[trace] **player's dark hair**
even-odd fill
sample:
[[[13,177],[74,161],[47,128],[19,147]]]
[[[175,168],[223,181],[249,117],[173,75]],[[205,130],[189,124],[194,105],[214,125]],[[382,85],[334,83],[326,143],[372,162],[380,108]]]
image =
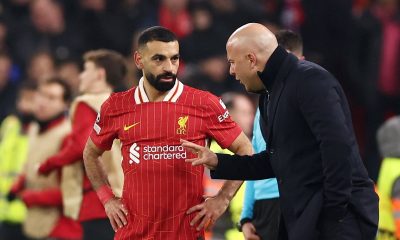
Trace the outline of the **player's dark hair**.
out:
[[[144,46],[149,42],[154,41],[168,42],[172,42],[177,41],[177,37],[176,36],[173,32],[166,28],[159,26],[155,26],[146,29],[140,33],[138,40],[138,47],[140,48]]]
[[[126,62],[123,56],[117,52],[112,50],[102,49],[94,50],[86,52],[83,57],[84,61],[86,62],[90,61],[94,63],[97,67],[105,69],[106,78],[106,82],[114,89],[123,85],[125,78],[127,74],[127,69]]]
[[[292,52],[298,52],[302,54],[303,50],[303,43],[302,39],[300,35],[290,30],[281,30],[276,33],[276,37],[279,45],[280,45],[284,48]]]
[[[73,95],[71,87],[67,83],[66,81],[61,78],[57,77],[53,77],[40,84],[41,85],[47,85],[56,84],[62,87],[63,91],[63,98],[64,102],[69,104],[72,100]]]
[[[18,92],[17,97],[20,97],[20,93],[23,91],[35,91],[37,90],[37,86],[36,82],[27,80],[25,81],[24,81],[20,84],[18,88]]]

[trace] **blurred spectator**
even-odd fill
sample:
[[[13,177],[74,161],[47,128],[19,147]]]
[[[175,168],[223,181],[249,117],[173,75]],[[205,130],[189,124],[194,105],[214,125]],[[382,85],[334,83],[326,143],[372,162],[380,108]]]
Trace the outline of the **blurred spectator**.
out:
[[[378,240],[393,239],[400,239],[400,117],[396,116],[386,121],[379,129],[377,135],[377,139],[381,155],[383,157],[382,166],[379,173],[378,183],[377,186],[380,198],[379,207],[379,231]]]
[[[20,20],[20,28],[14,40],[15,49],[18,62],[25,66],[28,59],[39,50],[43,50],[50,51],[54,56],[56,60],[62,60],[70,58],[78,58],[84,49],[85,48],[85,44],[81,30],[81,25],[74,23],[75,19],[67,19],[64,15],[63,8],[60,2],[56,0],[34,0],[30,2],[30,15]]]
[[[29,62],[29,64],[27,70],[27,78],[31,81],[35,82],[36,83],[40,83],[54,76],[56,71],[55,70],[55,62],[52,56],[49,52],[41,51],[43,52],[38,52],[33,55]]]
[[[14,21],[23,17],[29,14],[29,4],[31,0],[2,0],[1,3],[3,7],[3,11],[6,12],[10,18],[10,21]]]
[[[16,97],[17,87],[15,83],[11,81],[12,59],[5,53],[0,51],[0,107],[0,122],[2,122],[4,118],[15,110],[15,101]]]
[[[81,0],[80,2],[82,10],[82,15],[79,21],[86,23],[83,25],[85,38],[89,45],[90,43],[89,49],[98,49],[102,48],[113,49],[125,54],[129,53],[130,35],[133,29],[128,29],[126,19],[122,13],[122,9],[117,6],[118,1],[96,0]]]
[[[46,175],[63,167],[62,181],[66,184],[61,186],[63,196],[64,208],[64,214],[74,219],[78,219],[83,227],[83,240],[105,240],[112,239],[115,233],[112,228],[103,206],[91,185],[83,167],[83,152],[86,142],[95,122],[100,110],[101,105],[107,100],[115,88],[120,86],[124,80],[126,73],[126,65],[125,60],[122,55],[114,51],[102,49],[87,52],[83,57],[84,63],[84,68],[80,75],[79,89],[82,94],[72,102],[70,110],[70,116],[72,129],[65,143],[58,153],[43,161],[38,169],[38,173]],[[121,196],[123,179],[121,164],[120,145],[116,142],[112,151],[102,156],[102,163],[108,176],[108,180],[113,187],[113,191],[117,196]]]
[[[126,16],[127,25],[128,27],[126,31],[131,33],[150,26],[159,25],[157,18],[157,11],[153,11],[158,8],[158,0],[148,0],[144,1],[140,0],[123,0],[122,5],[123,14]]]
[[[242,234],[236,229],[235,225],[239,220],[243,203],[244,187],[242,186],[238,191],[235,196],[230,202],[229,211],[226,211],[215,224],[212,230],[212,236],[207,237],[206,239],[218,239],[237,240],[244,239]],[[246,136],[250,138],[252,134],[252,128],[255,111],[254,106],[248,96],[240,93],[228,92],[221,96],[221,98],[234,121],[241,127]],[[207,169],[204,177],[205,195],[210,196],[215,195],[224,183],[226,180],[212,180]],[[210,145],[210,149],[214,152],[219,153],[226,153],[233,154],[227,149],[223,149],[213,140]]]
[[[73,93],[73,96],[77,96],[79,93],[79,84],[80,66],[78,62],[73,60],[66,60],[68,61],[64,61],[57,66],[57,76],[58,76],[66,81],[71,88]]]
[[[289,27],[296,28],[300,27],[301,35],[304,41],[304,55],[307,56],[307,60],[321,65],[333,74],[341,83],[351,103],[360,99],[359,84],[363,84],[363,82],[357,83],[354,74],[354,68],[351,62],[351,55],[353,50],[354,34],[354,22],[352,14],[352,1],[344,0],[328,0],[324,1],[314,0],[304,0],[300,2],[297,0],[286,0],[285,11],[290,13],[289,16],[293,15],[294,19],[286,19],[285,21],[289,23]]]
[[[300,30],[300,26],[303,24],[304,20],[304,13],[303,8],[301,2],[301,0],[285,0],[281,14],[281,22],[283,27],[289,29],[296,30],[294,31],[298,31]]]
[[[10,50],[8,44],[9,44],[8,40],[8,27],[5,21],[0,16],[0,51],[5,52],[9,51]]]
[[[365,153],[366,166],[372,179],[376,180],[379,168],[379,157],[377,145],[375,138],[376,131],[387,115],[396,114],[400,114],[400,10],[399,12],[400,5],[398,0],[377,0],[357,19],[357,37],[354,46],[355,59],[353,61],[359,86],[363,95],[362,102],[365,108]]]
[[[189,0],[161,0],[161,4],[158,10],[158,19],[160,25],[169,29],[176,34],[177,38],[182,38],[187,35],[192,31],[192,25],[190,16],[187,7]]]
[[[11,189],[11,194],[18,195],[26,205],[28,210],[26,219],[23,224],[23,229],[26,236],[32,239],[45,239],[49,238],[62,239],[80,239],[82,235],[80,224],[62,215],[62,200],[60,188],[60,171],[51,173],[47,176],[39,176],[36,171],[37,165],[46,160],[46,158],[56,153],[65,143],[65,138],[70,129],[70,125],[65,115],[71,96],[70,88],[60,79],[51,79],[40,84],[38,88],[38,92],[35,102],[34,114],[39,124],[29,125],[28,136],[29,144],[26,165],[23,171]]]
[[[225,50],[225,41],[223,33],[217,27],[214,21],[214,18],[212,6],[207,2],[195,2],[190,5],[189,8],[192,18],[193,26],[193,32],[187,36],[181,41],[182,49],[182,59],[187,62],[185,73],[182,80],[187,84],[196,88],[209,91],[218,96],[229,91],[240,91],[242,88],[234,81],[228,81],[228,65],[226,61]]]
[[[207,2],[202,2],[198,3],[198,2],[193,3],[189,6],[189,10],[191,15],[191,20],[193,24],[193,30],[191,33],[181,40],[181,52],[183,61],[187,62],[196,63],[200,60],[216,55],[225,55],[225,44],[226,42],[223,35],[221,33],[216,27],[215,23],[211,5]]]
[[[253,122],[255,114],[255,108],[252,102],[248,96],[243,94],[229,92],[222,95],[221,97],[226,106],[229,110],[230,115],[231,115],[233,120],[241,127],[243,131],[250,140],[252,138],[253,126]]]
[[[201,60],[197,65],[188,66],[182,78],[183,82],[188,85],[203,90],[209,91],[217,96],[221,96],[223,93],[231,91],[238,92],[244,92],[244,88],[240,85],[238,81],[231,80],[229,75],[228,77],[228,65],[225,56],[210,56],[209,58]]]
[[[14,199],[8,195],[12,184],[21,172],[27,156],[28,145],[27,132],[27,128],[29,124],[33,119],[34,102],[36,91],[35,85],[29,84],[25,84],[20,87],[17,102],[17,111],[15,115],[10,115],[0,124],[0,169],[0,193],[0,239],[7,240],[15,239],[24,240],[25,238],[22,232],[22,224],[26,215],[26,209],[24,204],[18,199]]]
[[[238,1],[232,0],[209,0],[213,8],[215,16],[214,22],[221,33],[225,36],[223,39],[226,42],[231,33],[235,31],[239,27],[244,24],[250,22],[258,22],[257,15],[252,12],[247,12],[248,9],[239,5]]]

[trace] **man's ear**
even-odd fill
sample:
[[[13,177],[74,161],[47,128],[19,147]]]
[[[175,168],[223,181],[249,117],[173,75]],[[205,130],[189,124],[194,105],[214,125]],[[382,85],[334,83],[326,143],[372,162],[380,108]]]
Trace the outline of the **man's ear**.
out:
[[[98,71],[97,71],[100,76],[98,77],[101,79],[106,79],[106,70],[103,68],[98,68]]]
[[[135,65],[136,65],[138,69],[143,69],[142,57],[140,53],[137,51],[135,51],[134,55],[134,59]]]
[[[250,63],[251,68],[255,68],[257,63],[257,59],[254,53],[248,53],[247,55],[247,59],[251,62]]]

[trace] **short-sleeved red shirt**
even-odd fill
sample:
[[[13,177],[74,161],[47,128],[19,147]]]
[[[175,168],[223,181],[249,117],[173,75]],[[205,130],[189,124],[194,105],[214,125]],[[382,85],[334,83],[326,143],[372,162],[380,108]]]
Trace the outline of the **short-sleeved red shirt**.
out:
[[[189,215],[185,213],[189,208],[202,202],[203,187],[202,182],[204,169],[200,166],[194,167],[190,164],[183,161],[187,158],[194,158],[194,154],[180,146],[180,138],[202,145],[206,145],[209,138],[213,138],[224,148],[229,147],[241,132],[240,127],[232,121],[226,108],[222,101],[212,94],[186,86],[177,80],[174,87],[170,90],[162,102],[149,102],[143,87],[143,80],[141,80],[138,87],[119,93],[112,94],[108,100],[103,104],[90,137],[97,146],[105,150],[110,149],[114,139],[119,138],[122,144],[122,166],[124,174],[124,186],[122,199],[129,212],[128,219],[129,224],[116,232],[116,239],[172,239],[176,240],[201,239],[203,233],[197,231],[189,225],[196,213]]]

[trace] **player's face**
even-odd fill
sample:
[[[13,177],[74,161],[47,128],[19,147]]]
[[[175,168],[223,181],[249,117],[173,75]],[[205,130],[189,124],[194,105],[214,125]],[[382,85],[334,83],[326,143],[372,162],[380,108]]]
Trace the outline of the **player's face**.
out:
[[[35,103],[36,103],[34,113],[37,119],[43,121],[47,121],[55,117],[63,112],[67,109],[67,104],[64,102],[63,97],[64,91],[62,87],[58,84],[54,83],[50,84],[46,84],[39,87],[38,92]]]
[[[179,65],[179,45],[177,41],[170,42],[152,41],[147,43],[145,47],[139,52],[141,65],[139,63],[139,66],[143,71],[144,76],[147,80],[153,87],[159,91],[168,91],[174,86]]]
[[[246,90],[249,92],[258,92],[263,91],[264,87],[262,83],[257,74],[256,68],[252,67],[251,62],[244,51],[240,47],[233,44],[227,43],[227,57],[229,65],[229,73],[234,76],[236,80],[240,81],[241,84],[245,86]]]
[[[96,83],[97,81],[100,77],[100,69],[96,66],[94,62],[90,61],[88,61],[84,63],[84,69],[81,73],[79,77],[80,78],[79,91],[82,93],[86,93],[90,92],[90,91]]]

